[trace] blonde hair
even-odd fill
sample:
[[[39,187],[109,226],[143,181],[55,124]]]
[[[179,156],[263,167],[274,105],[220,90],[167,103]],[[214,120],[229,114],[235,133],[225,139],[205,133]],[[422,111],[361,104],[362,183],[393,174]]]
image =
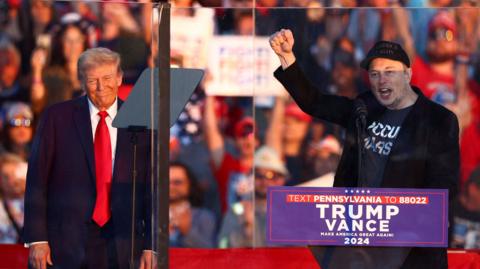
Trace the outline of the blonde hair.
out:
[[[119,54],[107,48],[99,47],[95,48],[92,48],[85,51],[80,55],[77,65],[78,71],[78,77],[81,82],[85,77],[85,71],[92,68],[100,65],[109,64],[113,64],[117,66],[117,72],[121,74],[123,72],[120,67],[121,59]]]

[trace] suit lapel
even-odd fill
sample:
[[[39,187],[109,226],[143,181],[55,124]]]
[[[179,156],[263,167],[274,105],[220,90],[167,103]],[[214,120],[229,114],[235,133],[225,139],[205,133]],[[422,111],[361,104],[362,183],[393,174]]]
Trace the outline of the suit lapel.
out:
[[[88,105],[87,96],[77,99],[75,106],[74,115],[73,115],[76,128],[77,132],[79,136],[82,147],[86,156],[89,170],[91,177],[95,183],[94,160],[93,140],[92,133],[92,129],[89,110]]]

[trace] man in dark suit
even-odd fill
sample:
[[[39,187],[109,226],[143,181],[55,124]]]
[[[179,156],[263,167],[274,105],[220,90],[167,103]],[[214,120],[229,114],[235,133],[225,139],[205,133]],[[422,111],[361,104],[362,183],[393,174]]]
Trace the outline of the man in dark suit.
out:
[[[427,99],[418,88],[410,85],[412,74],[409,57],[400,45],[392,42],[380,41],[375,44],[360,65],[368,72],[371,90],[360,95],[354,100],[344,97],[325,94],[313,87],[301,70],[292,51],[294,40],[292,31],[283,29],[270,37],[270,45],[280,59],[282,67],[275,71],[275,76],[285,87],[300,107],[312,116],[333,122],[346,128],[346,134],[343,153],[335,176],[334,187],[432,188],[448,189],[451,202],[456,193],[459,176],[459,154],[458,121],[455,115],[445,108]],[[318,248],[314,247],[322,268],[383,268],[447,268],[446,248],[406,248],[364,247]],[[363,119],[365,123],[364,128],[359,128]],[[363,139],[358,139],[360,134],[364,133]]]
[[[136,181],[132,181],[133,159],[133,146],[130,142],[130,135],[127,130],[114,128],[111,123],[122,103],[117,97],[118,89],[122,82],[122,74],[119,54],[104,48],[94,48],[84,52],[78,60],[79,79],[86,96],[54,105],[46,110],[38,128],[34,141],[28,170],[25,209],[24,240],[29,246],[29,263],[35,269],[46,268],[128,268],[132,261],[141,268],[149,268],[153,254],[149,247],[150,241],[150,207],[148,186],[149,170],[149,151],[147,133],[140,133],[137,146]]]

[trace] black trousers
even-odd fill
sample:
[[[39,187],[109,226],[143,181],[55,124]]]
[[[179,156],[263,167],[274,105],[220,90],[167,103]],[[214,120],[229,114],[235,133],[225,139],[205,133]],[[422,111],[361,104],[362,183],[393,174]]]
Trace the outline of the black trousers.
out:
[[[128,256],[125,263],[118,259],[126,255],[118,255],[117,246],[114,235],[114,225],[111,220],[102,227],[100,227],[92,221],[86,224],[86,233],[72,233],[72,237],[78,234],[83,234],[86,238],[73,238],[72,242],[78,243],[78,245],[66,246],[62,249],[53,249],[51,245],[53,266],[47,266],[47,268],[56,269],[111,269],[128,268]],[[33,268],[30,264],[28,268]],[[80,247],[81,244],[84,248]]]
[[[113,234],[113,226],[112,221],[110,221],[102,227],[100,227],[92,221],[89,225],[87,233],[88,233],[86,245],[85,250],[85,255],[81,269],[92,269],[96,268],[101,269],[113,269],[120,268],[116,247]]]

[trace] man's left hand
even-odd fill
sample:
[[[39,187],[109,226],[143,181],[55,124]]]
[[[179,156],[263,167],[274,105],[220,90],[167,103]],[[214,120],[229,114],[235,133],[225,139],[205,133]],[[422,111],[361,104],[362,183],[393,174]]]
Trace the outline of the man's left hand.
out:
[[[144,250],[141,257],[139,269],[156,269],[157,267],[157,258],[155,254],[152,250]]]

